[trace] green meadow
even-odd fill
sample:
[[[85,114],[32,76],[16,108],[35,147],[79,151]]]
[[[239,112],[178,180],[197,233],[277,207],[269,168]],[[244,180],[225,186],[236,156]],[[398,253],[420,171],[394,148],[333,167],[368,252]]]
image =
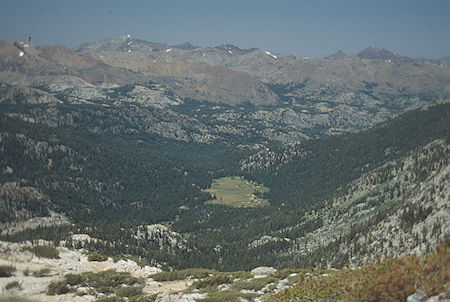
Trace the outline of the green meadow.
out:
[[[226,205],[232,207],[256,207],[269,205],[268,200],[262,198],[263,194],[269,190],[269,188],[251,181],[249,181],[240,176],[234,176],[230,177],[225,177],[213,180],[210,189],[205,189],[204,192],[210,193],[213,199],[206,202],[209,204],[215,204]]]

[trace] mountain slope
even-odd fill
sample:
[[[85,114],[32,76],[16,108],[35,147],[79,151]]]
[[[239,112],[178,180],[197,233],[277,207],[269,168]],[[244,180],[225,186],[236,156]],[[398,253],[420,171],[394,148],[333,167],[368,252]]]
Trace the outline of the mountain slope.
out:
[[[189,207],[202,202],[206,197],[200,190],[211,178],[208,172],[216,163],[202,163],[204,157],[213,154],[220,156],[222,150],[200,146],[191,146],[156,137],[146,136],[146,142],[123,138],[113,138],[80,131],[57,129],[34,123],[27,123],[2,115],[0,120],[1,142],[1,163],[2,171],[0,178],[1,184],[19,181],[24,185],[31,185],[46,194],[59,209],[75,221],[92,221],[106,219],[160,221],[173,218],[181,205]]]
[[[336,197],[326,201],[327,205],[304,217],[303,221],[286,233],[294,233],[310,220],[318,217],[322,218],[322,226],[295,239],[288,252],[293,258],[313,253],[313,261],[334,266],[348,262],[359,265],[374,260],[374,255],[378,254],[384,257],[398,257],[413,252],[422,256],[440,243],[450,239],[450,209],[448,203],[450,196],[448,181],[450,174],[450,145],[445,140],[436,140],[400,159],[391,161],[343,187]],[[326,250],[334,252],[330,254],[325,254]]]
[[[89,55],[77,53],[67,47],[58,45],[41,47],[38,47],[28,43],[22,42],[11,44],[5,41],[0,41],[0,76],[9,83],[28,85],[40,78],[47,76],[58,75],[67,75],[81,78],[89,82],[95,82],[118,83],[122,84],[142,80],[142,76],[126,70],[112,67]]]
[[[0,106],[4,113],[29,121],[34,121],[52,126],[65,127],[98,133],[120,135],[138,134],[143,135],[153,134],[186,142],[196,142],[210,144],[242,145],[251,148],[260,148],[272,143],[285,142],[294,143],[325,136],[362,130],[410,109],[426,104],[430,101],[406,96],[373,103],[371,99],[359,93],[348,96],[353,100],[350,104],[343,100],[329,102],[313,99],[304,101],[301,105],[288,102],[274,106],[255,106],[248,104],[241,106],[233,106],[208,102],[200,102],[187,98],[182,99],[163,86],[152,82],[119,86],[115,84],[98,83],[92,84],[77,77],[52,75],[36,79],[33,87],[13,86],[5,84],[0,84]],[[286,87],[270,86],[274,91],[289,90],[290,86]]]
[[[450,231],[448,201],[449,123],[450,104],[432,106],[425,110],[415,110],[396,119],[362,133],[349,135],[341,142],[335,138],[314,142],[302,149],[299,158],[274,168],[263,178],[248,172],[247,177],[263,183],[270,188],[269,199],[271,207],[241,210],[210,207],[183,214],[173,227],[180,233],[196,234],[191,239],[201,248],[203,261],[216,265],[217,257],[221,259],[217,267],[221,269],[249,268],[257,265],[298,266],[328,265],[339,266],[349,262],[358,264],[366,262],[377,252],[386,256],[396,256],[413,251],[424,253],[440,242],[447,240]],[[214,244],[222,246],[219,252],[212,252],[207,249]],[[386,227],[397,231],[386,236]],[[320,150],[322,154],[311,154],[312,150]],[[234,257],[239,250],[239,258]],[[349,160],[355,163],[349,166]]]
[[[223,66],[208,64],[201,62],[189,62],[181,60],[178,56],[182,56],[184,52],[197,51],[183,48],[173,47],[162,44],[148,42],[127,37],[107,39],[97,44],[86,45],[77,50],[86,53],[93,53],[101,60],[110,65],[123,68],[128,68],[134,71],[143,73],[151,77],[153,81],[163,84],[180,95],[201,100],[206,100],[234,105],[247,102],[264,105],[277,103],[277,96],[256,78],[244,72],[235,71]]]
[[[364,132],[333,137],[328,139],[308,142],[299,146],[297,152],[304,155],[291,160],[288,164],[277,166],[259,175],[258,180],[269,186],[275,188],[269,193],[271,198],[286,202],[298,202],[304,206],[306,201],[319,200],[325,197],[328,192],[332,192],[342,185],[353,180],[355,176],[374,168],[388,159],[393,159],[434,139],[450,137],[450,104],[448,103],[432,106],[423,111],[417,110],[410,111],[397,118],[380,124]]]
[[[94,53],[98,58],[111,65],[130,68],[136,71],[143,71],[156,78],[167,77],[178,84],[171,83],[169,87],[181,95],[199,99],[207,98],[212,101],[224,101],[224,96],[228,95],[228,102],[234,104],[249,101],[255,104],[275,104],[275,99],[260,85],[275,83],[284,85],[294,83],[304,83],[304,85],[294,90],[289,96],[297,98],[321,97],[330,101],[337,96],[344,97],[347,93],[357,90],[367,90],[375,100],[386,95],[396,96],[404,94],[426,94],[447,95],[450,91],[450,68],[444,68],[438,61],[410,59],[387,50],[370,47],[357,54],[323,59],[313,58],[298,58],[294,56],[285,56],[257,49],[243,50],[231,45],[201,48],[197,47],[179,48],[161,44],[148,42],[129,37],[108,38],[100,42],[82,46],[78,51]],[[235,85],[223,74],[231,73],[230,69],[236,71],[235,76],[239,75],[242,86],[235,86],[242,95],[235,95],[234,90],[226,91]],[[254,99],[245,94],[243,87],[247,87],[247,91],[255,91]],[[223,90],[219,92],[216,87],[218,82],[224,83]],[[249,76],[255,80],[243,80]],[[203,83],[205,79],[212,83]],[[257,86],[255,81],[261,81]]]

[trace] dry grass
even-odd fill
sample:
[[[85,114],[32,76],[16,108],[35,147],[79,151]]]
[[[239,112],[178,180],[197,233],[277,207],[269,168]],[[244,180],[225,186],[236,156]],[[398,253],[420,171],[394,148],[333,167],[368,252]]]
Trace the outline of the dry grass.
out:
[[[388,259],[372,263],[355,270],[347,269],[332,271],[325,275],[317,271],[301,275],[300,280],[294,287],[286,290],[272,297],[272,301],[315,301],[319,300],[332,301],[363,301],[370,302],[387,301],[406,301],[407,297],[417,291],[421,291],[431,295],[435,295],[447,290],[450,279],[450,248],[442,247],[437,247],[436,251],[421,259],[414,255],[406,256],[399,259]]]

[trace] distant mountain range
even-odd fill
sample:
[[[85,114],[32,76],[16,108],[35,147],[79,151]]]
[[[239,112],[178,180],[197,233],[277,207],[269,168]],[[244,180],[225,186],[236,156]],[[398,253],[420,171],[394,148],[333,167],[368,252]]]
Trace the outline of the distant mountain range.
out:
[[[248,102],[257,105],[274,105],[282,102],[283,97],[335,99],[355,91],[367,91],[375,100],[386,95],[395,96],[409,94],[429,94],[443,97],[450,93],[450,59],[434,60],[412,59],[387,50],[370,47],[354,55],[347,55],[342,52],[338,52],[325,58],[299,58],[293,55],[286,56],[257,49],[243,49],[229,44],[203,48],[186,43],[173,46],[136,39],[129,36],[115,38],[108,38],[96,43],[85,44],[74,50],[61,46],[37,47],[25,42],[11,44],[4,41],[0,43],[0,80],[8,83],[37,84],[45,76],[59,74],[75,76],[91,83],[102,82],[120,84],[141,82],[150,80],[164,85],[180,96],[234,105]],[[275,93],[269,85],[291,85],[302,84],[281,95]],[[27,75],[26,80],[20,75]]]
[[[85,44],[74,50],[61,46],[38,47],[26,42],[9,43],[0,40],[0,80],[6,93],[0,98],[13,102],[16,94],[38,97],[39,102],[54,102],[54,96],[61,102],[78,103],[108,103],[112,100],[129,103],[138,99],[141,105],[157,106],[162,114],[174,117],[176,128],[163,127],[159,124],[141,125],[153,133],[178,139],[205,142],[225,141],[224,133],[247,138],[251,137],[260,142],[275,141],[294,142],[323,135],[331,135],[361,130],[405,111],[448,96],[450,92],[450,59],[424,60],[411,59],[386,50],[370,47],[355,55],[348,55],[340,51],[325,58],[298,58],[292,55],[286,56],[257,49],[243,49],[229,44],[203,48],[187,43],[173,46],[136,39],[128,35],[116,38],[107,38],[97,43]],[[33,113],[35,119],[61,125],[62,119],[49,118],[48,113]],[[202,102],[217,114],[196,108]],[[251,112],[245,109],[247,105],[256,106]],[[170,104],[185,104],[175,108]],[[192,135],[194,128],[201,133]],[[216,108],[213,104],[226,106]]]
[[[82,46],[76,51],[93,54],[112,66],[122,67],[162,78],[168,86],[182,95],[186,95],[198,99],[206,99],[217,101],[227,98],[230,103],[248,101],[255,104],[275,104],[278,100],[259,86],[272,83],[283,84],[304,83],[303,87],[295,89],[291,94],[300,97],[306,97],[319,92],[331,97],[335,94],[344,94],[350,91],[366,89],[369,84],[372,92],[379,94],[425,93],[430,92],[448,94],[450,90],[449,84],[450,80],[449,64],[448,60],[414,60],[387,50],[370,47],[354,55],[346,55],[341,52],[323,59],[315,58],[299,58],[293,55],[285,56],[257,49],[244,49],[231,45],[204,48],[191,46],[187,48],[146,42],[128,37],[106,39],[100,42]],[[236,85],[228,75],[233,72],[233,78],[238,76],[240,85]]]

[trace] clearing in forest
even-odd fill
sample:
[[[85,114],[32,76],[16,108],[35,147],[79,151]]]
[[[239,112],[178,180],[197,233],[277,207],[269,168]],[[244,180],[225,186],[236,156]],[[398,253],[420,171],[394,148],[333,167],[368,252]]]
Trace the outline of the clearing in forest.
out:
[[[261,196],[270,189],[253,181],[249,181],[240,176],[233,176],[231,177],[225,177],[213,180],[210,189],[205,189],[204,192],[210,193],[213,199],[206,202],[209,204],[219,204],[234,207],[256,207],[269,205],[268,201]]]

